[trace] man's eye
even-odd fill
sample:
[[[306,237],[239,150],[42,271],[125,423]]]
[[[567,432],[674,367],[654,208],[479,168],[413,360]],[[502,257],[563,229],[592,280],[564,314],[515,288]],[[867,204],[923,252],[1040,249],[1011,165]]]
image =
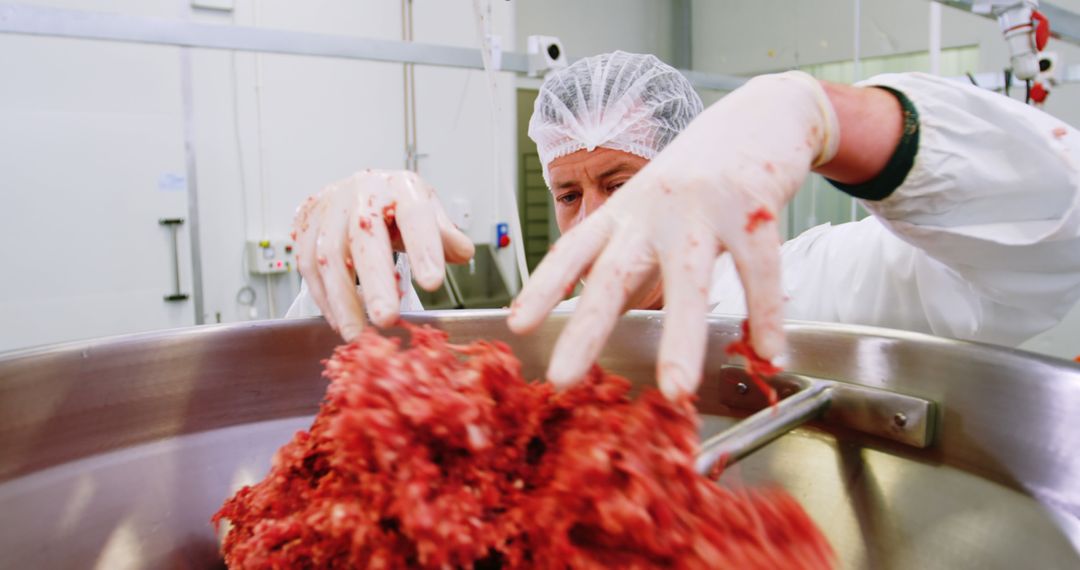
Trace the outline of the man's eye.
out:
[[[608,187],[608,191],[609,193],[613,193],[621,188],[625,183],[625,181],[621,181],[610,184]]]
[[[578,198],[578,194],[574,193],[570,193],[559,196],[557,199],[560,203],[567,205],[574,203]]]

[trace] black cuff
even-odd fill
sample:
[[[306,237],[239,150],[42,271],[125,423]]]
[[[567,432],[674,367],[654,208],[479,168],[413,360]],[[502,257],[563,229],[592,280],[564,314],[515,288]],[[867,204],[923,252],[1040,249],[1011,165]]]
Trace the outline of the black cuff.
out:
[[[858,199],[877,201],[885,199],[902,184],[913,166],[919,146],[920,133],[919,114],[913,103],[901,92],[886,86],[874,86],[893,94],[900,103],[903,113],[903,125],[902,136],[887,164],[875,178],[864,183],[851,185],[838,182],[830,179],[825,179],[834,187]]]

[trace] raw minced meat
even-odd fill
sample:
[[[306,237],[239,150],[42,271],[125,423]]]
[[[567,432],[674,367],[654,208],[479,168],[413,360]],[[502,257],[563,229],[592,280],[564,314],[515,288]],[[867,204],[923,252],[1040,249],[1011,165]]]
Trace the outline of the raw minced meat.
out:
[[[775,406],[778,401],[776,390],[766,381],[770,378],[781,372],[781,368],[759,355],[752,346],[752,340],[749,320],[744,320],[741,325],[742,335],[740,339],[729,343],[725,349],[726,354],[734,356],[740,356],[744,359],[746,373],[759,389],[764,393],[770,406]]]
[[[444,332],[412,326],[410,347],[367,330],[356,342],[337,348],[325,367],[330,383],[323,405],[309,432],[300,432],[276,454],[270,474],[258,484],[242,488],[214,517],[215,524],[226,518],[231,525],[221,549],[230,568],[539,568],[543,569],[640,568],[829,568],[835,560],[826,540],[795,500],[780,489],[735,489],[718,485],[694,472],[694,456],[698,443],[696,414],[689,400],[671,404],[652,389],[632,401],[629,381],[594,368],[579,386],[557,394],[549,384],[524,381],[520,363],[503,343],[448,344]]]

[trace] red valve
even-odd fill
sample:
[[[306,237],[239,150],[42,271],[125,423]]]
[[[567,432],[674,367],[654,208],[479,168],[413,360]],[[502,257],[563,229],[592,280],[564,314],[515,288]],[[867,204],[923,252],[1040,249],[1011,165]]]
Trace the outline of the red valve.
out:
[[[1033,23],[1035,26],[1035,46],[1038,51],[1042,51],[1047,44],[1051,33],[1049,21],[1047,17],[1037,10],[1032,10]]]
[[[1032,102],[1039,104],[1043,103],[1049,95],[1049,91],[1039,82],[1034,82],[1030,90],[1030,98]]]
[[[507,247],[510,243],[510,237],[507,235],[503,235],[499,237],[499,241],[498,246],[501,248]]]

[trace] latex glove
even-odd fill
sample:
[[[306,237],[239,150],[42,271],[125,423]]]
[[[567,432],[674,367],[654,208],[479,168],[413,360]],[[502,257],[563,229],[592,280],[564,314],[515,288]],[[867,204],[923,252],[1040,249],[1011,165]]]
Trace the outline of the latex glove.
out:
[[[400,297],[393,257],[394,249],[407,252],[415,281],[426,290],[435,290],[442,284],[446,262],[459,263],[469,260],[475,251],[472,242],[450,222],[432,187],[414,172],[367,170],[328,186],[300,206],[294,219],[294,240],[298,241],[297,264],[314,300],[331,326],[347,341],[353,340],[363,329],[365,305],[373,324],[388,327],[399,318]],[[354,286],[359,275],[363,299]]]
[[[716,259],[725,250],[732,254],[746,293],[753,347],[763,358],[773,358],[784,350],[779,255],[780,237],[774,216],[792,197],[812,167],[829,161],[836,152],[839,131],[835,112],[819,82],[802,72],[757,77],[704,111],[674,141],[591,216],[565,234],[543,260],[513,305],[508,323],[514,332],[525,333],[538,326],[571,285],[587,272],[585,288],[574,313],[555,346],[546,376],[559,387],[578,381],[595,360],[627,302],[661,278],[666,313],[657,366],[659,386],[668,398],[696,391],[702,372],[706,342],[707,296]]]

